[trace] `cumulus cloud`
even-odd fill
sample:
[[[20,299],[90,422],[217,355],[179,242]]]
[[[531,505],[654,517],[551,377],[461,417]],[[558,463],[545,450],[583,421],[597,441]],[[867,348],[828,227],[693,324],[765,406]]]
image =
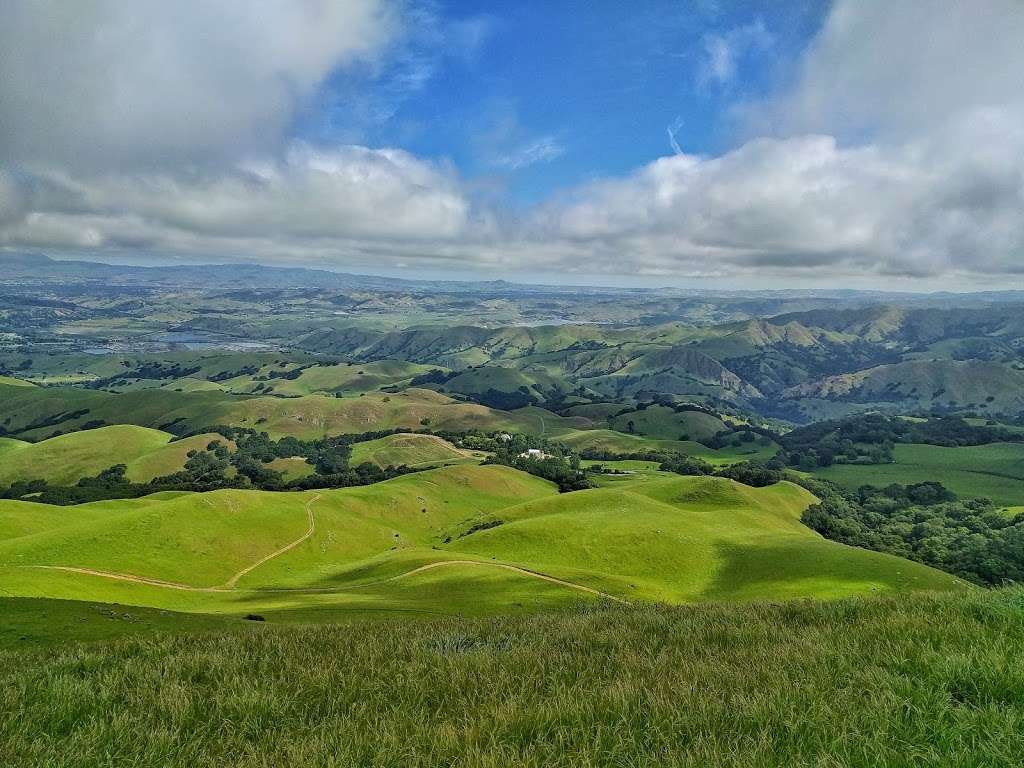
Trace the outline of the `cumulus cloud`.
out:
[[[763,103],[745,106],[750,138],[714,158],[677,151],[623,176],[589,183],[522,215],[487,211],[474,204],[455,171],[399,150],[351,146],[317,147],[285,141],[286,126],[326,73],[380,51],[396,21],[375,2],[262,4],[259,25],[242,3],[117,3],[95,0],[87,4],[7,3],[0,10],[0,129],[8,173],[0,169],[0,245],[318,263],[347,268],[402,264],[485,271],[719,277],[750,283],[767,275],[798,276],[841,285],[849,275],[906,276],[979,275],[995,284],[1024,271],[1024,95],[1018,81],[1024,66],[1024,14],[1018,0],[924,0],[895,4],[838,0],[803,58],[792,84]],[[496,167],[513,169],[554,158],[562,149],[556,138],[526,136],[511,116],[492,127],[478,151]],[[736,41],[710,70],[716,83],[732,77]],[[132,28],[140,35],[124,57],[112,43],[127,39]],[[78,32],[70,17],[83,7],[89,34]],[[26,71],[53,55],[53,71]],[[131,56],[139,56],[138,72],[122,72]],[[187,16],[176,32],[171,13]]]
[[[891,4],[838,0],[804,57],[794,84],[764,103],[746,106],[746,118],[761,135],[718,157],[677,156],[660,159],[623,178],[602,181],[577,190],[570,199],[545,206],[531,221],[537,238],[549,243],[563,242],[567,260],[582,249],[590,249],[588,265],[667,275],[805,274],[834,282],[849,274],[933,276],[956,274],[992,275],[1024,273],[1024,91],[1018,83],[1024,68],[1024,11],[1017,0],[984,0],[966,5],[944,0]],[[732,45],[709,45],[709,78],[725,80],[732,75]]]
[[[173,174],[163,173],[108,174],[83,178],[55,173],[37,178],[33,214],[18,226],[8,228],[4,239],[11,245],[64,242],[70,247],[98,246],[168,248],[180,245],[193,249],[205,244],[217,251],[230,250],[233,243],[254,239],[280,243],[284,252],[306,243],[320,248],[331,241],[445,239],[459,237],[469,224],[470,210],[454,176],[401,150],[345,146],[326,151],[297,144],[279,161],[212,173]]]
[[[892,146],[870,145],[843,147],[829,135],[803,135],[782,139],[762,137],[715,159],[682,154],[661,159],[626,178],[601,182],[578,191],[575,200],[546,208],[533,221],[540,237],[589,244],[611,264],[627,259],[636,269],[655,274],[714,274],[819,269],[823,275],[874,272],[881,274],[927,275],[956,270],[997,273],[1024,271],[1024,131],[1020,117],[994,110],[969,113],[943,133]]]
[[[182,254],[221,259],[336,259],[381,243],[458,239],[473,215],[454,172],[397,149],[344,146],[313,147],[289,138],[292,128],[326,79],[357,66],[364,77],[379,71],[410,70],[408,39],[425,33],[408,28],[428,11],[381,0],[268,0],[257,5],[235,0],[184,0],[180,2],[96,0],[71,4],[48,0],[16,1],[0,6],[0,203],[0,244],[10,247]],[[463,30],[467,46],[479,46],[484,35],[484,28]],[[402,19],[398,11],[418,11]]]
[[[759,110],[780,132],[825,131],[852,141],[867,133],[885,138],[914,136],[974,109],[1004,106],[1020,108],[1024,103],[1021,74],[1024,70],[1024,7],[1019,0],[977,0],[967,3],[950,0],[914,0],[897,3],[865,2],[838,0],[803,59],[795,86]]]
[[[0,224],[20,218],[24,211],[24,197],[19,185],[11,174],[0,169]]]
[[[398,22],[380,0],[267,0],[256,7],[241,0],[131,0],[87,0],[71,3],[55,0],[11,0],[0,6],[0,156],[21,163],[106,169],[228,159],[277,149],[299,111],[304,108],[323,79],[337,67],[370,57],[386,43]]]

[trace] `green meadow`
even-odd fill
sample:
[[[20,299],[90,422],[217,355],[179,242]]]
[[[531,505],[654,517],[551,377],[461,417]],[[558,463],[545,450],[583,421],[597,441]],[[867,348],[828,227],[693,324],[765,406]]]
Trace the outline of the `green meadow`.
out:
[[[698,411],[682,411],[677,413],[674,409],[664,406],[651,406],[642,410],[630,412],[609,419],[609,424],[612,428],[621,432],[629,432],[630,423],[635,433],[659,439],[678,440],[704,440],[729,427],[726,423],[716,416]]]
[[[356,443],[352,446],[351,464],[356,465],[366,462],[382,467],[405,465],[416,468],[477,461],[484,457],[482,453],[463,450],[440,438],[432,435],[400,433],[373,440]]]
[[[81,478],[94,475],[115,464],[126,464],[128,480],[146,482],[156,477],[171,474],[183,468],[189,451],[205,449],[211,440],[224,438],[215,434],[203,434],[172,442],[174,436],[163,431],[131,425],[116,425],[67,434],[34,443],[0,437],[0,487],[18,480],[43,479],[55,485],[73,485]]]
[[[779,449],[773,442],[764,447],[755,442],[743,444],[739,447],[730,446],[722,449],[711,449],[700,443],[692,440],[685,441],[669,439],[662,439],[621,432],[610,429],[595,428],[591,429],[568,429],[555,433],[554,439],[578,451],[593,450],[625,455],[644,452],[680,453],[701,458],[715,465],[727,464],[741,461],[770,459]]]
[[[921,589],[964,592],[972,589],[954,577],[908,561],[827,541],[800,524],[800,514],[815,497],[789,482],[757,489],[720,478],[647,475],[596,489],[562,494],[546,481],[506,467],[465,464],[416,473],[369,486],[293,493],[234,490],[156,496],[55,508],[30,502],[0,501],[0,584],[9,596],[97,601],[196,613],[237,615],[256,611],[272,621],[334,620],[353,615],[483,615],[539,611],[580,602],[679,603],[813,597],[830,598]]]
[[[952,448],[928,445],[896,445],[893,450],[895,462],[890,464],[870,465],[836,464],[828,468],[814,471],[816,475],[852,489],[867,484],[882,486],[893,483],[908,484],[926,481],[939,481],[959,496],[965,498],[984,496],[991,498],[996,504],[1011,506],[1024,504],[1024,444],[1012,443],[997,443],[987,445]]]
[[[0,610],[17,628],[0,634],[9,651],[0,651],[0,757],[5,766],[131,766],[169,768],[299,765],[500,768],[651,766],[792,768],[818,766],[1014,766],[1024,750],[1024,601],[1019,589],[953,594],[930,593],[866,599],[688,606],[579,604],[555,613],[482,619],[436,619],[388,624],[360,622],[300,627],[186,616],[107,605],[0,599]],[[39,621],[77,638],[106,641],[48,647],[37,638]],[[116,642],[125,626],[146,632]],[[169,622],[177,620],[188,635],[175,634]]]

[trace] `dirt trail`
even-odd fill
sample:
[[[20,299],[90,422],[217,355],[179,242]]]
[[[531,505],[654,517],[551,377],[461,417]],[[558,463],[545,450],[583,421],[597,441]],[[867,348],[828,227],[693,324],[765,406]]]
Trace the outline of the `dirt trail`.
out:
[[[306,503],[305,508],[309,522],[308,530],[298,539],[271,553],[243,569],[230,578],[222,587],[200,587],[159,579],[71,566],[28,566],[28,567],[77,573],[165,588],[196,592],[217,592],[221,593],[237,591],[236,584],[243,577],[258,567],[298,546],[310,538],[315,531],[315,518],[312,511],[312,504],[322,497],[318,493]]]
[[[404,579],[436,568],[461,565],[478,566],[502,569],[628,605],[627,600],[589,587],[517,566],[501,563],[472,560],[449,560],[430,563],[382,580],[346,587],[329,588],[255,589],[239,589],[236,584],[243,577],[265,563],[293,549],[312,537],[315,531],[315,518],[311,506],[323,496],[317,494],[306,503],[305,507],[310,526],[301,537],[264,557],[235,574],[223,586],[209,587],[200,587],[159,579],[79,567],[38,565],[26,567],[77,573],[145,585],[184,591],[210,593],[251,592],[326,593],[335,592],[339,593]]]
[[[309,528],[303,536],[238,572],[227,581],[224,586],[229,589],[234,589],[238,581],[243,577],[260,566],[300,545],[311,537],[315,531],[315,518],[312,511],[312,504],[321,498],[321,494],[317,494],[306,503],[305,508],[308,516],[309,524]]]
[[[382,580],[349,586],[324,588],[258,588],[240,589],[236,586],[206,587],[199,587],[157,579],[92,569],[67,566],[22,566],[25,567],[70,572],[170,589],[194,592],[213,593],[233,593],[244,592],[260,594],[271,593],[288,593],[293,594],[314,593],[318,594],[333,593],[342,593],[395,581],[440,567],[463,565],[497,568],[513,572],[624,604],[630,604],[628,600],[579,584],[513,565],[483,561],[467,560],[451,560],[434,562]]]
[[[459,565],[483,566],[507,570],[538,579],[591,594],[625,604],[630,604],[627,600],[583,585],[549,576],[545,574],[509,564],[483,561],[467,560],[450,560],[431,563],[401,574],[379,581],[358,586],[363,587],[399,580],[440,567]]]
[[[195,592],[229,592],[233,590],[222,587],[197,587],[180,583],[167,581],[158,579],[78,567],[37,565],[35,566],[21,566],[24,567],[69,572],[95,576],[116,580],[172,589]]]

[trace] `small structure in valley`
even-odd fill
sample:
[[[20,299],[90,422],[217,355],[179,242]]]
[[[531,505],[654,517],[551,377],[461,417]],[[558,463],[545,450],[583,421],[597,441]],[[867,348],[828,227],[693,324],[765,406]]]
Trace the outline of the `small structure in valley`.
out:
[[[542,459],[549,458],[550,455],[539,449],[531,448],[518,455],[522,458],[535,459]]]

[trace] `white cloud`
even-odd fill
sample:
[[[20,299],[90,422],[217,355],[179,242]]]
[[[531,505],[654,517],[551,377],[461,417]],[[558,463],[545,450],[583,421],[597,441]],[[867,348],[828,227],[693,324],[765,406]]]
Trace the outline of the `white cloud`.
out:
[[[946,132],[894,146],[841,147],[831,135],[803,135],[785,139],[758,139],[718,158],[685,155],[663,158],[624,179],[601,182],[579,191],[573,203],[547,207],[534,222],[539,238],[589,244],[595,250],[590,264],[619,264],[660,274],[714,272],[739,274],[757,271],[818,270],[825,276],[854,273],[928,275],[958,270],[995,273],[1024,271],[1024,125],[1020,115],[994,110],[969,114]],[[986,150],[961,151],[964,144]]]
[[[770,132],[718,157],[675,156],[660,159],[624,177],[591,184],[575,191],[570,200],[549,204],[533,218],[533,237],[564,251],[563,264],[585,252],[589,268],[666,275],[805,275],[836,283],[854,275],[933,276],[973,275],[997,282],[997,275],[1024,274],[1024,92],[1019,83],[1024,67],[1024,8],[1015,0],[984,0],[967,5],[937,0],[892,4],[839,0],[805,57],[793,88],[747,111],[756,126]],[[726,42],[710,60],[709,78],[725,82],[734,71],[733,47]]]
[[[772,47],[774,39],[760,18],[753,23],[732,29],[723,34],[708,34],[703,38],[704,56],[698,75],[698,81],[700,85],[716,84],[720,86],[726,85],[734,79],[740,62],[752,53],[764,51]]]
[[[104,169],[202,162],[276,150],[322,80],[337,67],[373,56],[392,36],[397,21],[379,0],[267,0],[255,6],[241,0],[86,0],[70,3],[59,0],[11,0],[0,5],[0,153],[23,164]]]
[[[0,169],[0,224],[18,219],[24,214],[25,201],[21,189],[11,174]]]
[[[803,131],[825,131],[853,141],[866,132],[887,138],[915,136],[973,109],[1024,105],[1021,75],[1024,70],[1024,5],[1018,0],[912,0],[896,3],[838,0],[804,58],[795,87],[766,107],[775,128],[788,133]]]
[[[193,248],[207,247],[214,253],[228,251],[239,241],[258,239],[279,244],[284,253],[306,243],[321,248],[333,242],[369,240],[393,241],[456,238],[466,230],[472,213],[453,175],[397,149],[371,150],[361,147],[340,147],[327,152],[296,144],[282,160],[207,174],[135,173],[80,177],[54,173],[37,179],[34,213],[0,237],[10,245],[57,244],[63,239],[71,247],[97,246],[171,248],[178,244]]]
[[[0,23],[36,6],[50,14],[29,30],[23,17],[15,26],[42,49],[29,56],[22,42],[11,41],[25,59],[9,71],[8,28],[0,24],[2,128],[0,149],[22,165],[14,172],[0,171],[0,245],[159,254],[228,259],[311,262],[348,268],[401,264],[423,267],[558,273],[720,277],[759,285],[767,275],[816,279],[835,285],[869,273],[883,286],[894,276],[941,277],[954,286],[965,274],[997,285],[1024,271],[1024,96],[1017,80],[1024,69],[1024,14],[1017,0],[977,0],[967,12],[951,0],[886,4],[839,0],[808,51],[793,85],[765,104],[747,105],[753,138],[715,158],[676,153],[617,178],[587,184],[520,217],[475,206],[455,172],[397,149],[319,148],[284,142],[283,133],[304,93],[335,67],[378,50],[393,21],[367,0],[329,8],[321,20],[362,9],[350,22],[365,32],[334,37],[312,30],[311,51],[295,50],[266,30],[247,39],[263,57],[239,49],[240,31],[224,32],[189,3],[188,34],[210,33],[227,53],[209,59],[205,44],[181,42],[185,31],[141,34],[153,51],[141,55],[139,72],[124,74],[126,108],[103,76],[123,68],[126,54],[110,53],[111,62],[66,29],[79,5],[12,3],[0,10]],[[484,130],[475,151],[492,166],[513,169],[552,159],[564,151],[556,136],[529,137],[508,108]],[[182,70],[153,81],[175,99],[167,105],[139,90],[161,60],[174,61]],[[27,82],[10,85],[7,71],[20,72],[53,54],[56,74],[24,73]],[[137,21],[135,6],[94,1],[87,9]],[[7,104],[32,101],[30,89],[53,86],[21,115],[12,116]],[[283,11],[267,18],[292,34],[302,26]],[[164,28],[174,25],[155,5],[145,5]],[[277,86],[280,71],[286,81],[308,84],[294,92]],[[247,5],[223,5],[224,19]],[[714,83],[731,70],[720,61]],[[177,93],[194,82],[197,93]],[[43,122],[37,137],[28,128]]]

